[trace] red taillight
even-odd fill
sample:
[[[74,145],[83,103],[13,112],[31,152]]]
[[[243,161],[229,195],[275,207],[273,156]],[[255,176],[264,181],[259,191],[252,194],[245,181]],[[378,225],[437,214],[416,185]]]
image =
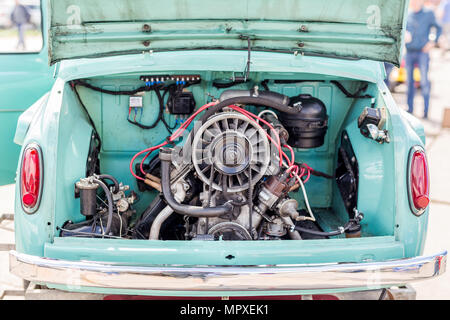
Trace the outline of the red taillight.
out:
[[[30,144],[25,149],[23,153],[21,171],[20,175],[22,208],[28,213],[32,213],[36,211],[39,203],[42,183],[42,174],[41,153],[38,145],[34,144]]]
[[[409,196],[410,206],[413,213],[417,215],[421,215],[424,211],[430,202],[429,197],[429,176],[428,165],[425,152],[421,147],[413,147],[410,154],[409,161],[409,173],[408,178]]]

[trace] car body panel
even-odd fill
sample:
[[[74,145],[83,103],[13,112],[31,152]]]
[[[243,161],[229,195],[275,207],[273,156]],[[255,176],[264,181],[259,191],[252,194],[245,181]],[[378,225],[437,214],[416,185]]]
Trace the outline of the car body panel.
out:
[[[22,215],[19,199],[16,199],[17,222],[22,226],[16,230],[16,243],[19,251],[43,256],[43,245],[57,234],[55,227],[65,222],[55,218],[55,210],[78,211],[71,206],[76,206],[75,202],[69,199],[72,195],[73,184],[83,172],[88,149],[83,143],[90,132],[86,117],[80,110],[71,105],[74,95],[66,82],[71,79],[112,74],[116,75],[151,71],[156,72],[173,68],[177,70],[213,70],[221,66],[213,66],[214,61],[221,61],[226,70],[232,71],[240,69],[232,66],[244,60],[245,52],[227,51],[212,51],[207,54],[201,51],[178,52],[146,54],[83,60],[62,62],[59,77],[53,88],[46,106],[42,108],[42,115],[35,117],[24,142],[39,140],[44,152],[44,169],[47,175],[43,187],[56,192],[45,192],[41,204],[41,208],[36,216]],[[406,196],[406,179],[402,172],[394,176],[389,172],[397,172],[395,168],[406,168],[407,156],[410,146],[423,144],[419,136],[404,119],[384,84],[382,63],[368,61],[350,61],[318,57],[296,57],[290,54],[258,52],[254,56],[253,72],[278,72],[282,74],[295,72],[307,78],[316,71],[316,77],[346,78],[351,76],[362,80],[375,82],[381,93],[379,98],[384,100],[389,113],[389,129],[392,135],[392,143],[381,145],[373,141],[369,144],[352,122],[359,114],[349,114],[343,127],[348,131],[353,144],[362,146],[355,151],[361,163],[367,163],[366,174],[361,177],[359,206],[363,210],[380,211],[380,221],[367,221],[376,224],[380,234],[388,232],[398,237],[400,241],[407,239],[405,258],[421,254],[421,244],[426,228],[427,212],[421,217],[412,219]],[[104,159],[104,169],[119,177],[125,183],[136,189],[135,181],[120,169],[120,163],[126,164],[132,156],[133,151],[110,150],[116,154],[122,154],[120,162],[109,160],[106,153]],[[376,188],[386,191],[385,196],[394,195],[394,185],[399,195],[404,195],[405,201],[398,201],[397,206],[386,210],[376,209],[383,204],[383,193],[372,192]],[[403,219],[409,225],[391,230],[382,223],[394,219]],[[107,115],[96,108],[92,115],[94,122],[100,124]],[[141,142],[149,139],[143,136],[128,147],[134,150],[142,147]],[[112,132],[102,132],[102,126],[98,125],[101,135],[106,134],[105,139],[111,135],[117,139],[125,139]],[[313,203],[320,200],[320,189],[311,195]],[[44,230],[37,230],[36,225],[44,224]],[[187,61],[200,61],[188,67]],[[314,153],[302,153],[307,157],[314,157]],[[338,117],[339,109],[333,111],[333,116]],[[73,134],[74,130],[79,130],[81,129],[82,134]],[[93,101],[84,101],[89,104],[97,104]],[[67,150],[66,145],[70,145],[71,149]],[[316,188],[311,184],[312,192]],[[144,134],[138,130],[136,134]],[[323,168],[328,171],[333,168]]]
[[[404,245],[393,237],[381,237],[359,238],[349,240],[344,238],[340,239],[297,241],[274,242],[262,241],[197,241],[193,242],[181,241],[153,241],[102,239],[55,238],[54,242],[45,244],[43,257],[75,261],[85,260],[90,261],[101,261],[121,264],[140,265],[257,265],[292,264],[336,263],[343,262],[373,262],[401,258],[405,258]],[[312,256],[311,252],[316,252]]]
[[[62,61],[59,65],[58,76],[49,95],[45,96],[20,118],[15,141],[24,145],[36,142],[42,147],[45,177],[39,210],[33,215],[26,214],[20,206],[20,193],[16,191],[15,218],[16,250],[20,253],[37,257],[67,261],[103,262],[136,266],[178,264],[188,265],[231,266],[247,265],[357,263],[379,262],[417,257],[423,253],[429,209],[420,218],[412,214],[408,204],[406,172],[409,151],[412,146],[424,146],[423,126],[405,117],[397,106],[384,82],[385,71],[382,63],[369,60],[355,60],[279,52],[257,51],[251,53],[251,75],[255,81],[262,81],[268,74],[279,79],[320,80],[320,84],[303,83],[291,86],[289,90],[313,94],[324,98],[327,104],[346,102],[343,94],[331,89],[330,80],[358,80],[368,82],[376,100],[387,109],[388,119],[386,126],[392,142],[381,144],[363,137],[355,124],[360,108],[371,105],[370,99],[360,99],[354,103],[359,107],[345,114],[339,114],[339,107],[326,110],[339,124],[330,125],[330,132],[326,138],[328,144],[316,150],[298,150],[307,162],[319,154],[326,155],[328,162],[318,162],[318,169],[331,173],[334,167],[326,167],[327,163],[332,163],[333,151],[339,141],[328,138],[337,136],[340,130],[346,130],[355,148],[355,154],[361,164],[357,206],[362,212],[371,213],[363,222],[372,224],[374,234],[356,239],[336,239],[297,241],[213,241],[160,241],[60,238],[58,229],[68,218],[76,221],[80,218],[78,202],[73,199],[74,182],[84,175],[92,129],[86,115],[78,105],[69,81],[84,78],[94,78],[100,85],[111,77],[118,79],[150,73],[168,72],[201,72],[207,75],[215,71],[231,76],[241,74],[245,70],[248,54],[245,50],[212,50],[189,50],[134,53],[126,55]],[[118,97],[93,96],[85,96],[85,104],[94,108],[88,110],[104,141],[102,152],[102,171],[111,173],[133,189],[137,189],[136,182],[124,168],[135,151],[147,146],[167,133],[161,127],[151,136],[132,127],[136,135],[132,142],[115,125],[105,129],[102,123],[117,120],[102,107],[106,104],[112,111],[127,102]],[[63,290],[117,294],[135,294],[185,296],[209,296],[210,292],[149,291],[108,288],[83,287],[70,283],[63,285],[47,283],[49,287]],[[313,206],[318,203],[330,205],[336,199],[321,196],[322,191],[313,179],[308,185]],[[307,291],[279,291],[275,289],[262,292],[234,291],[232,296],[302,294]],[[326,289],[308,290],[308,294],[337,292]],[[365,290],[369,287],[343,288],[339,292]],[[114,139],[128,149],[114,149]],[[197,93],[198,104],[208,97]],[[146,194],[141,199],[141,206],[149,202]],[[389,209],[382,206],[384,202],[394,203]],[[225,291],[214,293],[226,296],[231,294]],[[17,181],[15,190],[21,190]],[[376,283],[372,289],[383,286]],[[68,2],[61,1],[63,7]]]
[[[196,49],[247,49],[249,45],[255,50],[263,50],[325,55],[352,58],[362,58],[388,62],[398,65],[407,11],[407,1],[367,0],[336,0],[332,2],[325,0],[272,0],[268,1],[248,0],[217,1],[205,0],[197,1],[189,0],[181,2],[173,0],[153,1],[100,0],[93,3],[87,0],[52,0],[50,8],[50,58],[52,63],[65,59],[125,54],[146,51],[162,51]]]
[[[47,27],[42,28],[44,44],[41,51],[37,53],[0,53],[0,138],[0,149],[8,151],[3,153],[0,163],[0,185],[13,183],[16,173],[16,169],[20,151],[20,146],[14,144],[14,134],[19,116],[46,92],[50,89],[54,81],[53,76],[55,67],[49,67],[48,57],[47,34]],[[45,7],[43,7],[43,21],[46,21],[45,17],[46,13]]]
[[[241,74],[246,66],[248,54],[244,51],[216,50],[185,50],[181,51],[161,52],[144,52],[139,54],[125,55],[114,57],[107,57],[92,59],[83,59],[63,61],[59,64],[58,78],[67,81],[83,78],[96,77],[107,75],[153,72],[162,72],[172,69],[184,72],[197,71],[220,71]],[[305,56],[286,53],[266,52],[253,52],[251,56],[251,72],[260,72],[259,77],[264,77],[264,73],[272,72],[283,73],[297,73],[296,77],[313,80],[317,78],[322,80],[340,78],[354,79],[376,83],[380,77],[384,76],[384,67],[382,63],[368,60],[350,60],[334,58]]]

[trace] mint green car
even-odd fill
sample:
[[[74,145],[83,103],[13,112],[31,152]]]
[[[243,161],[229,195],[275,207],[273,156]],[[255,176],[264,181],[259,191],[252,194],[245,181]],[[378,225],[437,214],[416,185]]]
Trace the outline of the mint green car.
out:
[[[135,1],[117,0],[52,0],[43,3],[46,25],[44,50],[37,55],[50,63],[52,70],[42,67],[47,79],[31,82],[32,75],[22,72],[15,91],[5,80],[0,89],[15,111],[5,119],[5,144],[22,105],[12,103],[29,95],[36,99],[37,86],[54,85],[19,117],[13,141],[21,147],[16,174],[15,218],[16,251],[10,251],[10,271],[21,278],[58,290],[120,295],[215,297],[318,295],[379,290],[435,277],[445,272],[447,251],[422,257],[429,213],[429,179],[424,130],[420,122],[397,106],[383,80],[385,76],[383,61],[399,65],[408,1],[366,0],[238,0]],[[15,170],[11,161],[2,163],[1,182],[10,182]],[[29,56],[4,56],[0,62],[14,69]],[[13,149],[3,155],[14,159]]]

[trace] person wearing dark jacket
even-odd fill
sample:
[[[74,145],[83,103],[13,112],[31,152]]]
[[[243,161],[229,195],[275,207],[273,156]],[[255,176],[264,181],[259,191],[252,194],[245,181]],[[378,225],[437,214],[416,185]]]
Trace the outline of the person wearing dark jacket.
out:
[[[26,50],[26,47],[24,33],[24,28],[25,26],[30,20],[31,15],[27,9],[24,5],[21,5],[19,0],[16,0],[14,9],[13,10],[11,14],[11,19],[12,23],[16,25],[18,30],[18,41],[17,48],[18,50],[21,45],[22,49],[22,50]]]
[[[428,78],[429,60],[430,60],[429,53],[430,49],[436,46],[441,32],[441,27],[437,22],[433,12],[424,8],[424,0],[411,0],[410,6],[412,10],[408,16],[405,39],[406,47],[405,65],[406,65],[408,84],[408,112],[412,113],[414,108],[414,100],[415,90],[413,77],[415,65],[418,65],[421,77],[421,89],[424,101],[424,119],[428,117],[430,94],[431,86]],[[434,43],[429,40],[430,32],[433,27],[436,29],[436,38]]]

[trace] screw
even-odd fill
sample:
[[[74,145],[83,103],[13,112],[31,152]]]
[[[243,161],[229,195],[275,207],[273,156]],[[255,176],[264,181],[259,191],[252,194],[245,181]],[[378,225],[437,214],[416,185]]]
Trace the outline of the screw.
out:
[[[151,26],[147,24],[144,24],[142,30],[144,32],[151,32]]]
[[[143,41],[143,45],[147,47],[150,45],[150,41],[146,40],[147,41]]]
[[[301,25],[300,29],[298,30],[301,32],[307,32],[308,31],[306,26],[305,25]]]
[[[299,45],[297,46],[301,48],[304,47],[305,43],[304,45],[304,42],[299,42],[297,45]]]

